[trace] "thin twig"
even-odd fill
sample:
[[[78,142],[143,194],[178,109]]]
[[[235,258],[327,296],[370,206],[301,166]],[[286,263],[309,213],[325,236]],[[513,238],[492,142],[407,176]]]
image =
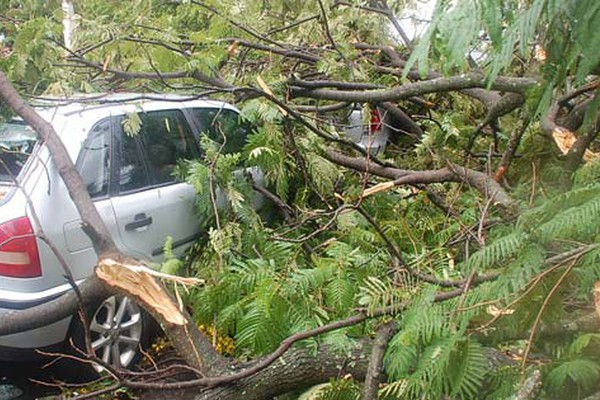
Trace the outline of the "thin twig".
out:
[[[579,257],[575,257],[572,261],[562,274],[557,281],[553,286],[544,300],[539,310],[534,323],[531,329],[531,332],[527,341],[527,345],[523,355],[521,366],[521,370],[524,375],[525,369],[528,356],[530,353],[534,338],[534,337],[537,332],[541,322],[541,318],[551,299],[561,285],[564,280],[567,276],[572,270],[578,261]]]

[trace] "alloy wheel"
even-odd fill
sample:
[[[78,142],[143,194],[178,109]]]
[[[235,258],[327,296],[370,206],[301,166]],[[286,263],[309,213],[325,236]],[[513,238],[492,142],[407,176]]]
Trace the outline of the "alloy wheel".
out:
[[[102,302],[91,319],[89,328],[91,337],[91,346],[97,356],[106,363],[118,368],[130,366],[136,355],[138,354],[143,330],[142,311],[138,305],[129,298],[122,296],[112,296]],[[103,368],[98,365],[94,367],[99,373]]]

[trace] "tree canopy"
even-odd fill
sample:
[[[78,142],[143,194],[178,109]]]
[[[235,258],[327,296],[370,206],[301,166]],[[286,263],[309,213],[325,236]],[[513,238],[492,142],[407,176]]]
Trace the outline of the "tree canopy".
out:
[[[407,398],[516,399],[586,397],[600,390],[598,291],[600,287],[600,162],[598,158],[600,47],[600,2],[593,0],[439,0],[424,35],[412,42],[399,22],[410,2],[386,0],[157,1],[137,0],[128,3],[92,0],[73,2],[75,27],[69,46],[64,40],[61,2],[1,0],[0,31],[0,68],[21,94],[32,101],[51,96],[68,99],[78,93],[132,92],[174,92],[233,101],[254,129],[242,152],[224,155],[220,143],[203,138],[204,157],[180,166],[178,174],[197,189],[197,213],[206,233],[183,260],[168,259],[162,271],[202,278],[206,284],[182,293],[195,322],[233,339],[235,361],[213,353],[207,356],[215,366],[179,383],[147,382],[120,371],[116,384],[143,389],[178,389],[190,397],[231,398],[245,390],[250,398],[264,399],[286,393],[305,393],[306,398]],[[353,142],[344,129],[349,113],[360,108],[366,127],[376,111],[392,133],[385,151],[375,154]],[[259,168],[265,173],[266,188],[232,172],[242,166]],[[271,199],[269,212],[252,208],[256,190]],[[214,187],[224,188],[228,205],[216,208]],[[277,365],[286,353],[290,357],[287,369]],[[310,385],[329,383],[308,392]]]

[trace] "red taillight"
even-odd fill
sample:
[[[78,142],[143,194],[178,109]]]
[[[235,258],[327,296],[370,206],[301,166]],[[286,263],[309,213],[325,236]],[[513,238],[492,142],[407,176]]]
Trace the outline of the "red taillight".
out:
[[[381,128],[381,120],[379,112],[377,109],[372,109],[371,112],[370,129],[370,133],[374,133],[380,130]]]
[[[36,237],[28,217],[23,217],[0,224],[0,276],[5,276],[17,278],[29,278],[41,276],[41,266]]]

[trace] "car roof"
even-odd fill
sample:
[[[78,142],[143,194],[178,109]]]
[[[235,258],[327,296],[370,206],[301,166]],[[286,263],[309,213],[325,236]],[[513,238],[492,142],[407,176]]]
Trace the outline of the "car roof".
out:
[[[112,112],[126,112],[131,111],[131,105],[155,108],[176,108],[180,106],[187,107],[198,107],[221,108],[236,109],[231,105],[222,101],[208,99],[194,95],[170,94],[141,93],[128,93],[79,94],[68,97],[59,97],[39,98],[30,102],[40,114],[47,114],[67,116],[72,114],[101,109]]]

